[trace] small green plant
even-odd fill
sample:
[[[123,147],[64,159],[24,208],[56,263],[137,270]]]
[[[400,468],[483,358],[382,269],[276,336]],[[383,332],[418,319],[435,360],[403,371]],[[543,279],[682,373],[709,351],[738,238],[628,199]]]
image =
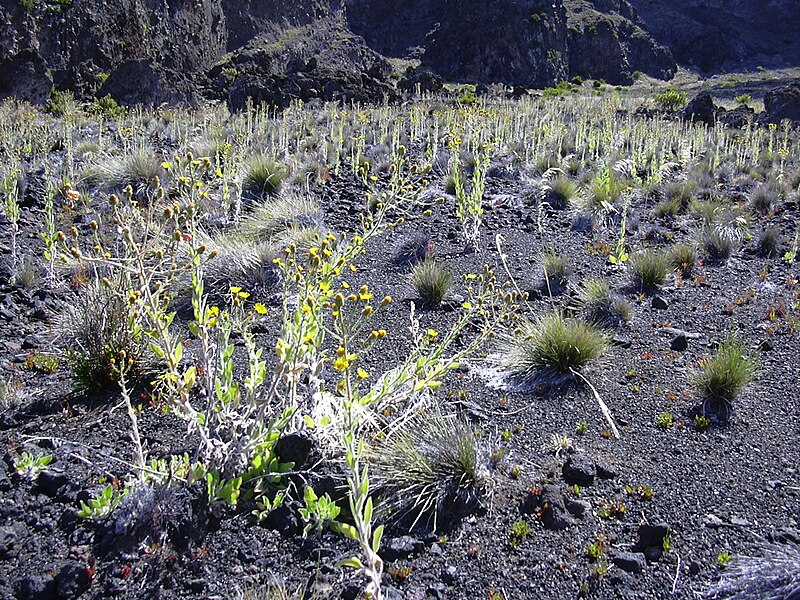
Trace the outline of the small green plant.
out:
[[[578,496],[582,493],[582,489],[579,485],[575,484],[574,485],[568,486],[566,489],[567,492],[575,496]]]
[[[653,99],[659,108],[666,111],[674,111],[683,107],[687,101],[687,97],[684,92],[680,92],[673,87],[671,87],[663,92],[654,94]]]
[[[601,327],[618,327],[630,321],[634,313],[628,301],[612,291],[608,281],[600,278],[586,280],[578,291],[576,303],[578,308],[585,319]]]
[[[476,104],[479,101],[473,90],[469,89],[464,89],[460,94],[457,100],[458,104],[467,105],[467,106]]]
[[[635,254],[630,261],[631,276],[635,286],[642,292],[651,292],[664,283],[671,267],[671,257],[667,253],[649,250]]]
[[[756,360],[749,355],[747,347],[732,335],[725,340],[719,347],[715,357],[703,361],[693,376],[694,385],[708,404],[713,408],[728,407],[730,403],[738,397],[753,378],[756,370]]]
[[[90,499],[88,505],[83,501],[80,502],[80,508],[77,514],[79,517],[89,519],[96,519],[111,513],[123,500],[130,490],[129,486],[123,486],[121,490],[113,485],[109,484],[104,486],[100,493],[94,498]]]
[[[576,434],[581,436],[585,434],[588,430],[588,423],[585,421],[581,421],[577,424],[576,429]]]
[[[748,105],[752,102],[752,99],[750,94],[743,94],[738,96],[734,99],[736,103],[747,106]]]
[[[20,209],[19,198],[20,200],[19,176],[22,172],[16,162],[12,162],[7,172],[0,181],[0,190],[3,195],[3,212],[10,225],[10,263],[12,274],[12,280],[16,278],[17,266],[17,238],[19,231]]]
[[[797,256],[800,239],[800,228],[799,226],[795,234],[791,248],[784,255],[784,261],[789,264],[793,263]]]
[[[716,560],[718,566],[723,568],[727,566],[731,561],[733,557],[729,552],[723,551],[717,555]]]
[[[509,541],[509,547],[515,548],[521,544],[531,533],[531,526],[524,519],[519,519],[513,523]]]
[[[627,509],[622,498],[616,498],[609,501],[601,501],[598,506],[597,513],[598,518],[605,520],[616,519],[620,519],[627,513]]]
[[[45,106],[46,111],[56,116],[63,117],[70,117],[79,109],[74,94],[71,90],[59,91],[54,88],[51,91],[49,98]]]
[[[697,250],[695,245],[691,243],[679,243],[671,246],[670,251],[673,265],[678,272],[683,276],[690,274],[698,260]]]
[[[58,360],[56,356],[51,354],[45,354],[35,350],[28,354],[22,367],[27,370],[40,372],[41,373],[55,373],[58,369]]]
[[[630,485],[626,486],[626,494],[629,496],[635,497],[641,500],[649,501],[655,497],[655,493],[649,485],[643,484],[639,484],[635,485]]]
[[[101,98],[97,98],[85,109],[89,112],[111,120],[120,118],[126,114],[126,110],[124,106],[120,106],[114,98],[110,95],[107,95]]]
[[[304,528],[304,537],[313,532],[320,533],[327,523],[334,520],[340,514],[340,509],[330,498],[328,493],[319,498],[311,486],[306,486],[304,493],[304,500],[305,506],[298,511],[306,524]]]
[[[502,339],[499,345],[499,365],[512,377],[525,380],[540,381],[556,379],[571,378],[573,371],[577,371],[604,353],[607,345],[607,339],[604,333],[595,326],[582,320],[566,319],[559,310],[539,317],[533,321],[523,319],[516,330]]]
[[[711,420],[707,416],[698,414],[699,415],[695,415],[694,424],[695,428],[699,431],[703,431],[707,429],[711,424]]]
[[[483,209],[482,205],[486,182],[486,176],[491,160],[492,148],[488,145],[483,145],[481,153],[477,156],[468,190],[462,177],[460,159],[461,138],[455,137],[450,141],[451,157],[451,176],[454,182],[456,215],[460,221],[465,239],[465,250],[469,251],[477,249],[482,221]]]
[[[674,424],[674,415],[669,412],[662,412],[657,415],[656,422],[657,426],[663,429],[667,429],[671,428]]]
[[[411,282],[424,306],[438,306],[452,288],[454,280],[452,272],[446,267],[434,260],[430,259],[421,262],[414,266],[411,273]]]
[[[586,548],[585,555],[592,561],[597,561],[607,554],[609,547],[609,542],[605,535],[601,534],[598,534],[593,542]]]
[[[36,478],[52,461],[52,456],[37,452],[33,453],[26,451],[14,458],[14,468],[18,475],[25,479],[32,480]]]

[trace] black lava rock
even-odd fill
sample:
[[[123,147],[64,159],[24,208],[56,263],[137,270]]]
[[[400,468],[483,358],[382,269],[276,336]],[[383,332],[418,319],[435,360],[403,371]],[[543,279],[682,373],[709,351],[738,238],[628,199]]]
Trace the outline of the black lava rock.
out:
[[[618,552],[612,559],[614,564],[621,569],[629,573],[634,573],[638,574],[643,572],[646,566],[646,562],[644,554],[640,553],[626,552]]]
[[[421,540],[407,535],[390,539],[385,545],[383,550],[382,555],[385,560],[391,561],[409,558],[410,556],[421,553],[425,547],[425,543]]]
[[[13,557],[15,553],[15,547],[17,539],[17,534],[12,527],[4,527],[0,529],[0,559],[6,560]]]
[[[279,457],[281,462],[288,463],[294,463],[295,468],[302,467],[306,462],[313,448],[313,441],[309,436],[301,433],[293,433],[282,437],[276,442],[275,450],[275,454]]]
[[[16,581],[14,585],[15,592],[18,599],[36,600],[49,600],[55,597],[56,587],[56,582],[52,577],[46,576],[26,576]]]
[[[674,338],[671,342],[670,346],[671,350],[680,352],[686,350],[688,346],[688,342],[687,338],[685,334],[681,333]]]
[[[659,524],[643,524],[639,526],[638,533],[639,538],[635,548],[642,551],[650,547],[656,547],[661,548],[665,539],[669,533],[669,525],[664,522]]]
[[[570,526],[574,522],[566,508],[564,496],[556,486],[549,485],[544,487],[543,491],[540,497],[540,501],[542,509],[542,521],[545,528],[553,530],[563,530]]]
[[[594,482],[597,472],[594,462],[589,458],[584,455],[574,454],[569,456],[562,468],[562,473],[565,481],[569,484],[575,484],[583,486],[590,485]]]
[[[664,310],[668,308],[669,304],[667,300],[661,296],[654,296],[651,301],[652,308],[660,310]]]
[[[613,479],[617,477],[617,472],[615,468],[606,462],[602,460],[596,460],[595,463],[596,470],[598,478],[603,479]]]
[[[85,566],[73,563],[65,565],[59,572],[55,579],[56,587],[56,597],[65,600],[77,598],[88,589],[91,582],[89,572]]]

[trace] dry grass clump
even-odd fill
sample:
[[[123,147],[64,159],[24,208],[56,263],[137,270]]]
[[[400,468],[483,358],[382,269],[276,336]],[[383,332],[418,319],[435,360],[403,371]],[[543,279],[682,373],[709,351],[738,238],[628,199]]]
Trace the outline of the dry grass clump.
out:
[[[272,240],[292,229],[304,230],[309,229],[318,232],[321,223],[320,208],[318,202],[309,195],[290,193],[269,198],[254,205],[247,215],[243,218],[237,230],[237,234],[243,238],[253,241],[265,241]]]
[[[142,336],[131,329],[129,322],[129,304],[124,294],[126,289],[121,280],[114,280],[107,286],[97,281],[89,282],[55,320],[54,329],[59,343],[65,350],[66,363],[71,371],[77,388],[83,391],[95,392],[113,389],[120,379],[120,366],[125,365],[125,377],[129,384],[134,382],[146,372],[148,352]]]
[[[106,157],[93,165],[86,168],[83,173],[83,178],[87,183],[99,185],[108,190],[120,191],[130,186],[136,199],[141,200],[146,198],[147,192],[157,178],[163,180],[167,175],[162,165],[163,159],[145,148],[119,157]]]
[[[736,557],[723,571],[720,581],[713,585],[706,596],[713,598],[726,598],[730,600],[749,600],[757,598],[761,600],[788,600],[800,598],[800,546],[791,542],[786,544],[770,543],[762,543],[760,555]]]
[[[257,200],[269,195],[276,194],[279,190],[288,173],[286,167],[269,157],[261,155],[250,158],[244,166],[244,174],[242,180],[242,198],[249,200]]]

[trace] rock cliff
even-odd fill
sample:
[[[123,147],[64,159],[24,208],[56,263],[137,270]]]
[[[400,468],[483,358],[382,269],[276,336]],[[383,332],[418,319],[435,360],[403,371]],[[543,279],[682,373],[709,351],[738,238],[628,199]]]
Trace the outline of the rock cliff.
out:
[[[800,4],[794,0],[670,0],[629,0],[640,16],[645,27],[656,40],[670,48],[679,63],[709,72],[724,69],[794,66],[800,65]]]
[[[37,103],[45,102],[52,87],[74,90],[81,99],[107,94],[124,103],[197,102],[204,99],[226,100],[236,107],[245,105],[247,98],[283,105],[293,98],[379,99],[396,94],[387,57],[419,59],[422,70],[446,81],[542,87],[576,76],[602,78],[613,84],[630,82],[635,70],[668,80],[677,69],[670,47],[681,62],[710,69],[752,55],[769,60],[800,60],[795,32],[800,30],[800,11],[789,9],[794,0],[770,0],[761,4],[736,0],[510,0],[311,0],[119,0],[111,4],[97,0],[0,0],[0,97],[15,96]],[[775,34],[762,35],[768,25]]]

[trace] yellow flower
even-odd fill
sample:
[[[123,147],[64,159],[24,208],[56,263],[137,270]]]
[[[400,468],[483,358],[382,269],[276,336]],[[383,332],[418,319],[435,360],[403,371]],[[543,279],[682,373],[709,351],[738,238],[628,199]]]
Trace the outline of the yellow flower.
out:
[[[427,332],[428,338],[431,340],[435,339],[439,334],[439,332],[434,329],[428,329]]]
[[[357,371],[357,377],[360,379],[366,379],[370,376],[369,375],[363,368],[358,368]]]
[[[334,361],[333,365],[334,369],[338,371],[342,371],[346,370],[349,366],[349,362],[346,357],[340,356]]]
[[[260,315],[264,315],[267,314],[267,308],[261,303],[256,303],[254,307],[255,312]]]

